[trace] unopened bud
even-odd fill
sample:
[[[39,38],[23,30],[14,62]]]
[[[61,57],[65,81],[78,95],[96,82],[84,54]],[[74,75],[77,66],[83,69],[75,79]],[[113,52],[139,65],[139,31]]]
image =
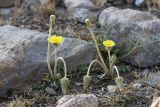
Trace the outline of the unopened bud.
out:
[[[71,81],[67,78],[65,77],[61,79],[61,86],[62,92],[63,94],[67,94],[70,82]]]
[[[86,92],[89,87],[91,81],[91,77],[88,75],[87,75],[83,77],[83,90]]]
[[[88,29],[89,27],[89,29],[93,27],[93,26],[90,20],[88,19],[86,19],[85,22],[87,26]]]
[[[50,17],[50,21],[54,23],[55,23],[56,17],[55,15],[51,15]]]
[[[120,76],[121,77],[116,77],[115,81],[117,85],[117,87],[122,88],[123,87],[124,79],[124,78]]]

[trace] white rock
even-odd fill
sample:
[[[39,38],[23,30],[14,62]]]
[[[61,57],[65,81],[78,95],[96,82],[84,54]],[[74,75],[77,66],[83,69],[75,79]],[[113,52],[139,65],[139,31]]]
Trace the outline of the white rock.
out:
[[[107,89],[109,93],[113,93],[116,92],[117,86],[113,85],[109,85],[108,84]]]
[[[142,85],[143,84],[136,83],[135,84],[134,83],[132,87],[135,89],[140,89]]]
[[[57,106],[55,107],[98,107],[98,100],[96,96],[92,94],[80,94],[76,95],[66,95],[61,98],[58,102]]]

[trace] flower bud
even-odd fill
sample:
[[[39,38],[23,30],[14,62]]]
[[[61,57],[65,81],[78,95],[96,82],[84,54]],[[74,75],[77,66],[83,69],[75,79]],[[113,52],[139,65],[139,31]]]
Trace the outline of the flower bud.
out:
[[[87,26],[88,29],[92,28],[93,26],[90,20],[88,19],[86,19],[85,22]]]
[[[61,79],[61,86],[62,92],[63,94],[67,94],[68,88],[69,88],[70,80],[67,78],[65,77]]]
[[[54,23],[55,23],[56,16],[55,15],[51,15],[50,17],[50,21]]]
[[[124,79],[124,78],[120,76],[121,77],[116,77],[115,81],[117,85],[118,88],[122,88],[123,87]]]
[[[87,91],[87,90],[89,87],[91,81],[91,77],[88,75],[87,75],[83,77],[83,90],[86,91]]]

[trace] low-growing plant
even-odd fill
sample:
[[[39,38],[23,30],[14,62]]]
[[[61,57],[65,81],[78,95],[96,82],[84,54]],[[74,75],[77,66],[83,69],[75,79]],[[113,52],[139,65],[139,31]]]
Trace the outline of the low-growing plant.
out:
[[[56,82],[54,83],[59,82],[59,80],[61,81],[61,85],[62,93],[65,94],[67,93],[70,81],[68,77],[67,79],[67,69],[65,61],[62,57],[58,57],[57,59],[57,49],[60,44],[64,42],[64,38],[62,36],[52,35],[51,34],[53,24],[55,24],[55,17],[56,19],[55,15],[51,15],[50,18],[50,26],[49,31],[48,44],[47,59],[48,68],[52,81]],[[50,62],[50,56],[51,44],[55,45],[54,46],[54,75],[53,73]],[[57,65],[58,61],[62,61],[64,66],[64,76],[61,80],[61,76],[60,73],[57,73]]]
[[[106,66],[108,65],[106,65],[104,60],[102,56],[99,48],[98,45],[95,35],[94,36],[93,26],[89,19],[86,19],[85,22],[87,26],[87,27],[89,30],[93,40],[95,44],[96,49],[99,57],[100,61],[101,62],[105,72],[104,71],[104,76],[108,75],[113,76],[113,72],[112,71],[113,65],[114,65],[116,60],[116,56],[115,55],[111,55],[111,51],[114,46],[116,45],[114,41],[110,40],[107,40],[103,42],[103,44],[105,47],[108,53],[108,61],[109,67]]]

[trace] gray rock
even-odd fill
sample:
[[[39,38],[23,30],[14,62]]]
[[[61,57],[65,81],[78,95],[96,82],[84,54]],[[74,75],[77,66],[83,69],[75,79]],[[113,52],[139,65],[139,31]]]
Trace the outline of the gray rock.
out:
[[[52,88],[48,87],[44,90],[50,95],[55,95],[56,93],[56,91]]]
[[[62,97],[58,102],[57,106],[55,107],[98,107],[98,100],[96,96],[92,94],[81,94],[77,95],[67,95]]]
[[[23,83],[27,85],[26,81],[33,81],[33,85],[35,80],[36,81],[40,79],[44,73],[48,72],[46,58],[47,54],[47,34],[32,30],[25,29],[21,29],[13,26],[7,25],[5,26],[0,27],[0,80],[0,95],[1,95],[7,91],[8,89],[18,87],[22,85]],[[95,50],[94,45],[85,41],[77,39],[67,38],[65,38],[65,42],[58,47],[57,52],[57,56],[60,56],[64,58],[67,64],[68,71],[74,70],[79,65],[88,63],[94,58]],[[53,50],[53,46],[52,45],[51,62],[52,67],[54,64],[53,56],[54,56]]]
[[[135,5],[138,7],[140,7],[144,4],[145,0],[135,0]]]
[[[159,86],[160,82],[160,72],[154,73],[150,72],[146,81],[145,82],[149,85],[154,87]]]
[[[86,20],[87,18],[93,20],[97,20],[98,18],[98,14],[100,13],[96,12],[93,12],[87,9],[83,8],[75,8],[74,10],[70,10],[71,14],[71,18],[77,21],[79,21],[83,23],[85,22],[85,18]]]
[[[132,87],[137,90],[141,88],[142,84],[136,83],[135,84],[134,83]]]
[[[89,19],[96,20],[98,17],[98,12],[94,12],[98,9],[90,0],[64,0],[65,5],[67,8],[67,9],[69,12],[72,18],[73,19],[74,19],[83,23],[84,23],[86,18],[91,18]]]
[[[65,5],[69,11],[70,10],[71,10],[75,8],[81,8],[90,9],[88,10],[92,9],[91,10],[96,8],[96,6],[89,0],[64,0]]]
[[[0,8],[0,15],[3,16],[7,17],[13,15],[14,9],[15,8]]]
[[[117,42],[117,47],[119,47],[120,51],[123,52],[124,56],[122,56],[122,60],[124,60],[136,66],[145,67],[149,67],[154,65],[158,65],[160,62],[160,49],[159,51],[160,43],[160,34],[159,30],[160,26],[160,20],[156,17],[147,12],[143,12],[135,10],[127,9],[123,9],[123,10],[113,7],[103,10],[99,17],[99,22],[101,26],[106,28],[110,27],[112,29],[108,32],[113,36],[111,38]]]

